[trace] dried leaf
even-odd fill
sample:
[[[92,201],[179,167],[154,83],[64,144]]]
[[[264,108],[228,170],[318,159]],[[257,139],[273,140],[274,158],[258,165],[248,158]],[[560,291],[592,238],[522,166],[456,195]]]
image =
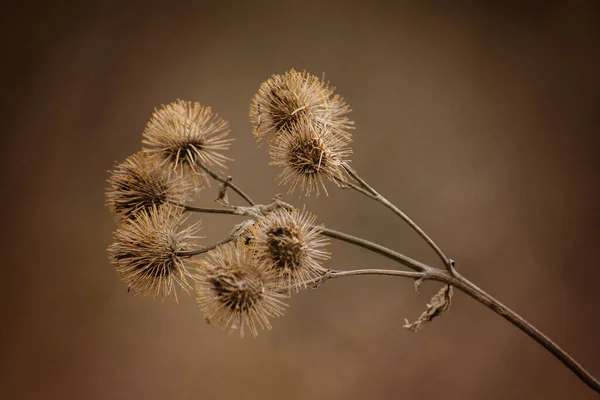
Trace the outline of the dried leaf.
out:
[[[249,219],[238,224],[236,224],[230,234],[230,236],[236,239],[242,237],[248,229],[252,225],[257,222],[253,219]]]
[[[410,323],[405,319],[406,324],[403,327],[414,332],[421,330],[425,325],[436,317],[440,316],[450,308],[452,295],[453,295],[453,288],[449,285],[444,285],[436,295],[434,295],[427,307],[426,311],[424,311],[417,321]]]
[[[227,195],[227,191],[228,185],[225,183],[221,183],[220,188],[218,195],[218,197],[214,201],[223,206],[229,206],[228,196]],[[232,181],[232,177],[228,175],[227,181],[230,182]]]

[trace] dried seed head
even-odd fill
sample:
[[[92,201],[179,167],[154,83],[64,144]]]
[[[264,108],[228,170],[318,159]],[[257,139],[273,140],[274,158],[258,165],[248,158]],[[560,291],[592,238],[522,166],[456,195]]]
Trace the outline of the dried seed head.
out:
[[[285,296],[275,291],[267,269],[256,261],[247,247],[240,242],[224,244],[209,252],[204,260],[199,261],[200,265],[196,282],[197,303],[210,323],[231,332],[239,329],[240,337],[244,336],[245,329],[249,329],[253,336],[257,336],[259,327],[263,329],[272,329],[268,318],[282,315],[285,304],[280,300]]]
[[[327,195],[327,190],[324,183],[323,176],[340,186],[347,180],[344,171],[348,166],[348,158],[353,151],[347,147],[348,142],[342,137],[333,133],[325,128],[317,128],[301,120],[280,133],[270,144],[269,151],[272,160],[270,164],[283,168],[278,176],[279,184],[291,184],[287,192],[291,194],[299,184],[302,193],[308,196],[314,191],[319,195],[319,187],[323,188]]]
[[[157,206],[167,202],[182,203],[192,199],[193,182],[188,178],[174,173],[168,168],[142,152],[138,152],[127,158],[123,163],[116,165],[107,181],[109,186],[106,190],[107,204],[110,210],[125,218],[129,218],[139,211],[148,212],[153,206]]]
[[[351,110],[341,97],[334,93],[334,88],[327,82],[322,81],[317,77],[306,72],[298,72],[293,69],[282,75],[274,75],[262,84],[251,102],[249,116],[254,128],[252,132],[258,141],[265,140],[269,141],[276,136],[280,131],[287,130],[299,120],[304,119],[316,127],[324,127],[350,141],[351,137],[349,130],[353,128],[353,123],[346,116]]]
[[[201,164],[211,167],[226,169],[225,162],[231,160],[220,152],[228,149],[232,140],[226,138],[229,133],[228,123],[212,112],[211,108],[187,101],[178,100],[155,111],[144,132],[144,138],[143,142],[145,151],[170,164],[173,169],[183,172],[193,171],[209,183],[207,176],[199,166]]]
[[[323,249],[328,243],[328,239],[321,235],[322,228],[314,225],[316,217],[309,213],[296,210],[292,211],[280,208],[261,219],[250,228],[247,235],[249,246],[258,262],[265,263],[273,273],[278,284],[286,290],[297,289],[313,279],[320,277],[326,270],[319,264],[329,257],[329,253]]]
[[[151,295],[155,298],[160,297],[173,296],[177,302],[176,286],[180,286],[187,292],[190,287],[186,280],[189,274],[179,252],[189,250],[192,245],[191,240],[196,237],[192,236],[201,228],[199,222],[184,229],[180,227],[186,219],[183,209],[166,204],[159,207],[153,206],[148,213],[144,212],[137,213],[134,218],[126,220],[114,233],[114,242],[108,249],[110,260],[123,279],[134,292],[146,295]]]

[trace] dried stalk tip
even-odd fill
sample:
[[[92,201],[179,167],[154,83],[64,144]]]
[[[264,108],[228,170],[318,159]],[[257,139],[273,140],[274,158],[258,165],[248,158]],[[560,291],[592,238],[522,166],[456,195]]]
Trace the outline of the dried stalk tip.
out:
[[[186,292],[191,288],[187,281],[189,273],[179,252],[191,250],[193,236],[200,228],[199,222],[184,229],[179,228],[186,220],[184,212],[181,208],[165,204],[159,207],[154,206],[147,212],[137,213],[134,218],[126,220],[114,233],[114,242],[108,249],[110,261],[133,292],[147,296],[151,295],[155,298],[171,296],[177,301],[176,285],[182,287]]]
[[[313,225],[316,217],[309,213],[296,210],[292,211],[280,208],[261,219],[250,228],[247,235],[248,246],[259,263],[264,263],[273,273],[277,283],[283,290],[290,291],[302,287],[306,287],[307,283],[323,275],[327,271],[319,264],[324,260],[329,258],[329,253],[323,249],[329,243],[328,239],[320,234],[323,227]]]
[[[305,72],[298,72],[293,69],[282,75],[274,75],[262,84],[251,102],[249,115],[253,128],[253,135],[259,141],[269,141],[282,131],[287,130],[301,119],[308,120],[310,124],[316,127],[324,127],[341,136],[347,141],[351,141],[350,129],[353,129],[353,121],[349,120],[346,116],[351,110],[341,97],[334,93],[334,87],[315,76]]]
[[[282,315],[285,305],[281,300],[285,296],[274,289],[269,273],[265,266],[256,262],[251,253],[241,242],[224,244],[207,253],[205,260],[199,261],[200,267],[195,278],[196,299],[208,322],[226,330],[231,333],[235,330],[239,331],[240,337],[244,337],[244,333],[247,328],[255,338],[258,334],[258,328],[271,329],[269,318]]]
[[[226,139],[230,131],[227,122],[212,112],[211,108],[187,101],[178,100],[155,111],[143,134],[144,138],[143,142],[145,151],[156,156],[164,162],[170,164],[173,169],[182,173],[193,172],[203,179],[208,185],[210,181],[200,165],[221,169],[226,169],[225,162],[232,160],[220,153],[229,149],[232,139]]]
[[[117,165],[107,181],[109,186],[106,190],[107,205],[111,211],[123,217],[128,218],[141,211],[148,213],[153,207],[169,202],[181,204],[191,200],[194,186],[191,180],[185,177],[175,174],[168,168],[141,151],[130,156],[122,163]]]
[[[453,293],[453,289],[451,285],[444,285],[439,291],[431,300],[430,304],[427,304],[427,309],[422,314],[417,321],[410,323],[405,318],[405,324],[403,327],[413,332],[416,332],[424,328],[426,324],[447,311],[450,307]]]
[[[279,184],[290,185],[287,193],[292,193],[299,185],[301,193],[308,196],[314,191],[318,195],[321,186],[327,195],[324,177],[342,187],[346,181],[345,171],[349,163],[348,157],[352,154],[352,150],[347,147],[348,142],[341,137],[324,128],[316,128],[305,121],[301,121],[297,124],[289,126],[289,130],[285,130],[270,144],[269,151],[272,160],[269,164],[281,167],[282,169],[278,176]]]

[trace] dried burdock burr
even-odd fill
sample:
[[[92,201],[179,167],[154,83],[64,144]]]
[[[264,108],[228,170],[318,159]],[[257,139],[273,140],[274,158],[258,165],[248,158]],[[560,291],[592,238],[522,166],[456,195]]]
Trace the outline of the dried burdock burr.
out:
[[[192,172],[200,176],[208,183],[209,179],[204,172],[202,166],[224,170],[229,159],[221,153],[229,149],[232,139],[227,138],[230,132],[228,123],[212,111],[210,107],[188,101],[178,100],[155,111],[143,134],[144,138],[143,143],[145,151],[161,160],[170,164],[173,169],[183,173]]]
[[[247,234],[248,244],[258,262],[265,264],[272,272],[279,285],[285,290],[298,289],[313,281],[328,271],[321,266],[321,262],[330,257],[324,246],[329,245],[329,239],[320,234],[322,227],[315,225],[316,217],[306,211],[302,212],[298,210],[290,211],[284,208],[279,208],[261,219],[250,228]]]
[[[110,210],[122,217],[128,218],[140,211],[149,212],[154,206],[158,206],[164,203],[184,203],[191,200],[194,187],[193,181],[186,176],[173,173],[173,171],[165,165],[160,163],[154,158],[143,152],[139,152],[129,156],[123,163],[117,164],[107,180],[108,186],[106,193],[107,204]]]
[[[139,294],[155,298],[173,296],[177,302],[176,288],[179,287],[187,291],[191,288],[187,280],[190,275],[184,262],[185,258],[179,253],[192,250],[194,236],[200,228],[199,222],[184,228],[182,227],[187,217],[181,207],[165,204],[158,207],[154,206],[146,212],[139,212],[132,218],[123,221],[120,227],[114,232],[114,242],[108,249],[110,260],[121,277],[132,291]]]
[[[237,330],[241,338],[248,329],[254,337],[258,335],[258,328],[271,329],[270,318],[282,315],[285,305],[282,300],[285,296],[277,291],[277,287],[266,265],[258,262],[246,246],[239,241],[225,244],[209,252],[204,260],[198,262],[198,269],[194,277],[197,303],[203,312],[207,321],[213,325],[224,329],[230,333]]]
[[[293,192],[299,185],[301,194],[309,195],[313,192],[319,194],[321,187],[327,193],[324,178],[342,187],[346,181],[345,171],[349,166],[349,157],[353,152],[347,145],[347,141],[342,137],[332,132],[327,128],[313,125],[304,120],[300,120],[296,123],[287,127],[270,143],[269,152],[272,160],[270,164],[281,168],[278,178],[279,184],[289,185],[288,193]]]
[[[351,110],[341,97],[334,93],[334,88],[328,83],[306,72],[298,72],[293,69],[282,75],[274,75],[262,84],[251,102],[249,115],[253,128],[254,137],[260,141],[268,141],[277,136],[279,132],[286,130],[303,118],[316,127],[325,127],[351,141],[350,129],[353,129],[353,122],[348,119],[347,115]]]

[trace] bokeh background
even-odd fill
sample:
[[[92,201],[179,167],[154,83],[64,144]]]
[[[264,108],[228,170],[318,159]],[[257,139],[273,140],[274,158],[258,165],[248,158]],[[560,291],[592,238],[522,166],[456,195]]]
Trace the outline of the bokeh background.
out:
[[[5,399],[390,399],[394,398],[497,399],[593,399],[595,395],[550,354],[500,317],[459,292],[450,311],[417,334],[401,329],[405,318],[416,319],[439,286],[428,282],[416,293],[410,280],[364,277],[332,281],[294,296],[284,317],[274,321],[274,330],[243,340],[206,325],[192,298],[183,296],[179,304],[132,297],[107,260],[106,250],[117,222],[105,207],[104,188],[109,168],[140,148],[141,133],[154,108],[179,98],[209,104],[231,124],[234,140],[230,173],[255,199],[265,202],[286,188],[277,187],[265,150],[254,145],[247,116],[249,102],[261,82],[292,67],[328,78],[351,106],[356,124],[353,166],[371,183],[414,218],[456,262],[460,271],[547,333],[593,373],[600,377],[600,322],[598,316],[599,248],[600,8],[595,1],[517,3],[443,2],[256,1],[250,2],[63,2],[15,5],[2,11],[3,49],[2,188],[0,398]],[[327,226],[375,240],[422,261],[439,264],[429,248],[388,211],[355,193],[331,188],[329,196],[285,199],[314,211]],[[387,260],[340,243],[333,243],[329,268],[396,267]],[[204,245],[222,239],[239,219],[229,216],[204,218]],[[197,204],[210,205],[215,193],[205,193]]]

